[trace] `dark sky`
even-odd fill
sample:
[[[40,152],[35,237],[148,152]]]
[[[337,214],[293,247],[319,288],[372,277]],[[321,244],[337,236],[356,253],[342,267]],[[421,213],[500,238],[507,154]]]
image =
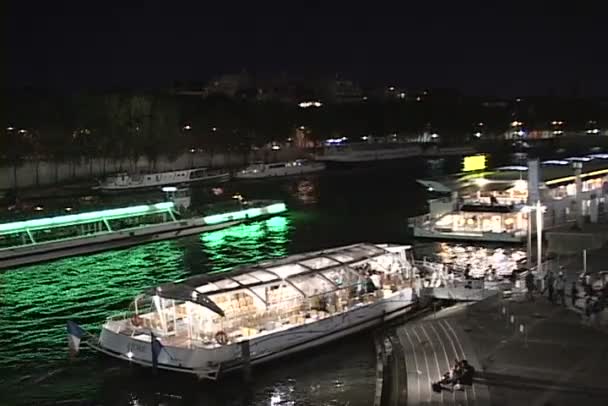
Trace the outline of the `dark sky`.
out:
[[[204,80],[216,74],[246,70],[259,74],[288,73],[316,75],[339,73],[353,79],[413,87],[457,87],[468,93],[516,95],[543,94],[608,94],[608,31],[605,11],[580,0],[578,6],[565,8],[553,2],[533,6],[504,1],[499,6],[461,1],[429,1],[384,3],[377,1],[334,2],[330,5],[308,1],[204,1],[74,1],[9,1],[4,14],[6,79],[10,87],[31,86],[70,88],[117,86],[165,86],[179,79]]]

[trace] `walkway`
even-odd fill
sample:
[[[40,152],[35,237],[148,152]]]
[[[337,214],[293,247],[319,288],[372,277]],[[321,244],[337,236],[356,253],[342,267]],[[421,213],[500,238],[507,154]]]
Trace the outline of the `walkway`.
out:
[[[393,363],[404,363],[404,368],[398,368],[401,372],[401,382],[394,375],[391,383],[396,391],[395,402],[386,404],[431,405],[458,405],[475,406],[489,405],[489,392],[487,386],[483,384],[475,383],[471,386],[464,386],[462,391],[453,391],[445,390],[440,393],[433,392],[431,383],[440,380],[443,374],[451,369],[456,360],[465,359],[477,369],[481,368],[471,344],[459,326],[447,319],[439,319],[409,324],[397,328],[390,338],[396,351],[393,352]],[[400,393],[398,387],[406,383],[406,393]]]
[[[538,298],[533,302],[524,301],[520,296],[510,300],[494,297],[469,305],[458,305],[416,322],[408,322],[387,333],[393,348],[385,372],[382,405],[493,405],[497,406],[520,405],[540,406],[555,405],[589,406],[606,404],[608,397],[608,334],[584,324],[579,314],[561,306],[550,304],[546,298]],[[477,369],[474,385],[462,391],[434,393],[430,385],[451,367],[455,359],[464,359]]]

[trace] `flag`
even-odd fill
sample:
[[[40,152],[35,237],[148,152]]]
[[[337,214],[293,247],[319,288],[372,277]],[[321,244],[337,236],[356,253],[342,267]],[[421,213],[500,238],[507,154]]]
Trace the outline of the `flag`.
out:
[[[158,365],[158,357],[163,348],[164,348],[162,344],[155,336],[152,332],[150,333],[151,339],[152,364],[153,368],[156,369]]]
[[[87,334],[85,330],[76,323],[70,320],[67,321],[68,342],[69,348],[72,355],[76,355],[79,351],[80,346],[81,338]]]

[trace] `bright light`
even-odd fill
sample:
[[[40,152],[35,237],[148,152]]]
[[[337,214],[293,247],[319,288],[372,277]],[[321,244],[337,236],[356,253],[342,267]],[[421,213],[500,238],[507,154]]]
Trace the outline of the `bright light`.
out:
[[[300,126],[299,129],[301,130],[305,130],[305,126]]]
[[[285,203],[276,203],[260,208],[252,208],[239,211],[206,216],[203,219],[206,224],[216,224],[229,221],[242,220],[244,219],[257,217],[264,214],[274,214],[286,211],[287,209]]]
[[[18,132],[21,134],[25,134],[27,131],[24,129],[20,129]]]
[[[510,166],[505,166],[497,168],[495,169],[498,171],[527,171],[528,169],[528,167],[527,166],[517,165],[508,165]]]
[[[217,128],[216,127],[212,127],[212,131],[215,132],[217,131]]]
[[[549,160],[542,162],[542,164],[547,165],[568,165],[569,163],[568,161],[562,160]]]
[[[417,96],[416,99],[416,101],[420,102],[422,99],[420,96]]]
[[[468,156],[464,157],[463,162],[463,171],[466,172],[482,170],[486,168],[486,155],[474,155],[472,156]]]
[[[64,210],[67,212],[71,212],[72,210],[72,208],[70,207],[66,207]]]
[[[592,160],[594,158],[588,157],[570,157],[565,159],[566,161],[575,162],[587,162]]]
[[[519,136],[524,136],[525,134],[526,133],[522,130],[520,130],[515,133]]]
[[[389,91],[394,91],[395,89],[395,87],[394,86],[390,86],[389,89]]]
[[[362,136],[361,139],[365,141],[367,141],[369,137],[367,136]]]
[[[188,151],[191,153],[195,153],[197,151],[193,148],[192,148]]]
[[[597,128],[593,129],[590,129],[585,132],[588,134],[597,134],[601,131]]]
[[[523,125],[523,122],[515,120],[510,123],[510,125],[513,127],[515,127]]]
[[[191,126],[190,125],[186,125],[182,128],[187,131],[190,130],[191,130]]]
[[[514,188],[517,190],[527,190],[527,188],[528,184],[526,180],[523,180],[521,179],[514,182]]]
[[[6,128],[8,130],[6,131],[10,131],[14,130],[14,127],[10,126]]]
[[[318,101],[304,101],[306,102],[301,102],[297,105],[301,108],[317,107],[321,107],[322,105],[322,103]]]
[[[592,154],[588,156],[592,158],[603,159],[608,159],[608,154],[602,153],[598,153],[600,154]]]
[[[477,186],[482,187],[486,185],[491,182],[488,179],[484,178],[478,178],[473,181],[475,182]]]
[[[483,122],[479,122],[478,125],[479,126],[484,126],[484,123]]]
[[[168,192],[175,192],[177,191],[177,187],[173,186],[166,186],[161,188],[162,191],[167,193]]]
[[[401,99],[405,99],[406,95],[404,92],[401,92],[399,95],[399,96]]]
[[[559,120],[555,120],[550,123],[555,126],[556,125],[563,125],[563,121]]]
[[[439,137],[440,136],[436,133],[432,133],[431,136],[431,138],[435,139]]]
[[[271,149],[277,151],[275,150],[280,150],[280,146],[275,144],[276,145],[272,145]]]
[[[554,130],[553,133],[554,135],[558,135],[563,134],[563,131],[561,130]]]
[[[37,206],[33,209],[36,211],[41,211],[45,209],[41,206]]]
[[[480,138],[482,135],[482,133],[480,132],[475,132],[473,135],[478,138]]]

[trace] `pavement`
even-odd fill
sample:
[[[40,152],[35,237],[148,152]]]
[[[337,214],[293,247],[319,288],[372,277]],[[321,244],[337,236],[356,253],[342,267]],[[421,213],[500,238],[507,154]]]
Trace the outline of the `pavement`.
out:
[[[518,405],[573,405],[580,406],[606,405],[608,397],[608,335],[599,321],[591,325],[579,312],[570,307],[550,303],[546,297],[536,297],[534,301],[528,301],[523,294],[515,294],[509,299],[497,296],[469,305],[458,305],[417,321],[411,321],[388,331],[387,336],[391,342],[392,351],[385,369],[385,383],[382,400],[382,405],[493,405],[497,406]],[[450,368],[455,358],[468,360],[477,370],[474,384],[462,391],[433,393],[430,384]]]

